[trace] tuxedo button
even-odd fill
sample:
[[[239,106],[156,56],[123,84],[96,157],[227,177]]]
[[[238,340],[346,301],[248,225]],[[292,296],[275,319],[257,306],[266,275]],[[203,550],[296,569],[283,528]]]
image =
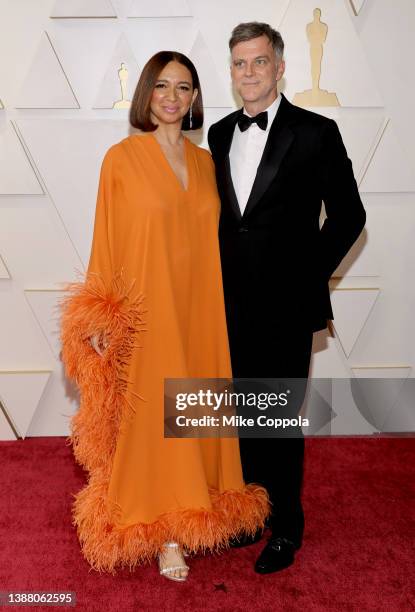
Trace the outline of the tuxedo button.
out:
[[[242,226],[237,230],[240,232],[248,232],[248,228],[244,226]]]

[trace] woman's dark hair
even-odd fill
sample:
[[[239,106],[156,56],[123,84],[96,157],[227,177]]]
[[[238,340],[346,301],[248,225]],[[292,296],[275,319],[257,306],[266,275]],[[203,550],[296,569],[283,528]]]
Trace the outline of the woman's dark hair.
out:
[[[203,126],[203,104],[199,78],[195,67],[191,60],[182,53],[174,51],[161,51],[151,57],[144,67],[141,74],[135,90],[130,109],[129,119],[132,126],[146,132],[154,131],[158,126],[153,124],[150,117],[150,108],[153,91],[159,76],[166,65],[171,61],[175,61],[185,66],[191,73],[193,89],[197,89],[198,93],[192,105],[192,127],[190,129],[189,112],[183,117],[182,130],[197,129]]]

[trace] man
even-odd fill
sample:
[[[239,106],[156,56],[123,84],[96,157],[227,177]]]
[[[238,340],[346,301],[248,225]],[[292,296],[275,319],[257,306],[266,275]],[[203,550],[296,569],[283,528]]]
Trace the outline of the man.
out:
[[[221,199],[220,240],[225,298],[234,378],[253,378],[308,377],[313,332],[327,327],[327,319],[333,319],[328,286],[329,278],[361,232],[366,217],[349,160],[335,121],[292,105],[278,90],[278,83],[284,74],[283,41],[279,33],[266,24],[254,22],[238,25],[233,31],[229,44],[232,58],[231,71],[233,84],[245,106],[210,127],[208,138],[216,168],[218,187]],[[304,439],[300,430],[296,438],[239,439],[245,482],[259,482],[268,489],[273,508],[270,523],[272,535],[254,567],[259,574],[278,571],[292,564],[296,550],[301,546],[304,526],[304,518],[300,495],[303,467]],[[320,230],[319,222],[322,200],[325,204],[326,218]],[[244,537],[240,545],[246,545],[260,538],[258,533],[255,538]]]

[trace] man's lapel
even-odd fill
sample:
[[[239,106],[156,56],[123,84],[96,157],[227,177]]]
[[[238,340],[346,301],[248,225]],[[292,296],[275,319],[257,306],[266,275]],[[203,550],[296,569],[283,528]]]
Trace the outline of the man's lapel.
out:
[[[225,200],[229,202],[231,208],[239,221],[242,216],[232,180],[229,154],[235,128],[239,115],[244,111],[241,109],[230,116],[228,121],[222,129],[221,138],[217,155],[217,160],[216,169],[218,184],[220,184],[222,188]]]
[[[270,129],[268,137],[247,204],[244,211],[244,217],[249,214],[258,203],[279,171],[280,165],[283,159],[294,139],[294,132],[289,128],[290,104],[282,94],[282,97],[277,114]]]

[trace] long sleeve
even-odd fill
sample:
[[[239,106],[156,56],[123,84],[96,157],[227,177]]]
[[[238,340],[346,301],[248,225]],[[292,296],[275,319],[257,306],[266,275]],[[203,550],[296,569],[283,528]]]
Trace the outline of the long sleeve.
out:
[[[114,184],[115,182],[115,171],[113,157],[110,149],[104,157],[101,167],[96,205],[93,237],[87,275],[94,273],[99,275],[104,279],[108,281],[113,277],[114,273],[109,230],[109,210],[112,199],[116,197]]]
[[[78,412],[71,421],[71,436],[76,458],[87,469],[106,464],[110,441],[114,438],[114,432],[121,414],[125,407],[125,395],[126,383],[123,369],[133,350],[136,334],[143,326],[142,294],[136,295],[133,284],[128,285],[121,270],[114,268],[114,250],[123,236],[116,236],[109,222],[114,216],[117,195],[114,190],[114,152],[110,149],[105,156],[102,164],[98,192],[92,246],[88,270],[84,281],[68,285],[61,306],[61,332],[62,358],[67,376],[75,381],[81,392],[81,404]],[[97,333],[103,333],[110,343],[101,358],[91,346],[90,337]]]
[[[322,138],[321,161],[323,190],[322,195],[327,216],[320,231],[321,265],[328,280],[360,234],[365,224],[366,214],[361,200],[353,173],[352,164],[348,157],[337,124],[331,120],[326,124]]]

